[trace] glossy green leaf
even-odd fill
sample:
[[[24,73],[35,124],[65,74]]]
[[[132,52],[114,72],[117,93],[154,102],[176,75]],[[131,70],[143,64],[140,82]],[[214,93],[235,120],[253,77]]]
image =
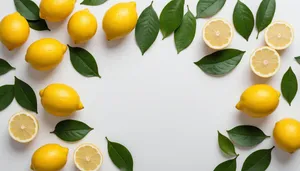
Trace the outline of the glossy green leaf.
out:
[[[139,17],[135,30],[135,35],[136,41],[143,55],[148,49],[149,49],[156,39],[159,32],[160,24],[157,14],[153,8],[152,3],[154,2],[152,2],[150,6],[149,6],[145,9],[144,10]]]
[[[31,28],[37,31],[42,31],[46,30],[50,31],[50,29],[49,29],[47,24],[45,20],[43,19],[38,19],[40,20],[33,21],[27,20],[30,27]]]
[[[5,85],[0,87],[0,111],[4,110],[4,109],[10,105],[14,98],[14,86],[12,85]]]
[[[107,137],[106,138],[106,139],[108,143],[108,150],[109,156],[112,161],[115,165],[117,167],[121,170],[124,171],[133,171],[133,159],[131,154],[128,149],[124,146],[118,143],[109,141]]]
[[[295,59],[299,65],[300,63],[300,56],[296,57],[295,58]]]
[[[184,6],[185,0],[171,0],[163,9],[160,15],[160,28],[163,35],[163,39],[167,37],[177,29],[180,25],[182,21],[184,9]]]
[[[237,156],[235,159],[229,160],[222,163],[217,166],[214,170],[215,171],[236,171],[237,163],[236,158],[237,160]]]
[[[273,146],[271,149],[267,149],[259,150],[249,155],[245,161],[242,168],[242,171],[265,171],[269,167],[271,160],[271,153],[274,148]]]
[[[235,156],[237,155],[235,151],[235,148],[233,144],[227,137],[223,135],[218,131],[218,142],[219,146],[223,153],[229,156]]]
[[[178,53],[185,49],[191,44],[194,39],[196,31],[196,20],[194,16],[188,7],[188,11],[184,16],[182,22],[179,28],[177,29],[176,30],[174,36],[176,48]]]
[[[78,141],[84,138],[93,128],[90,127],[86,124],[82,122],[74,120],[65,120],[60,122],[56,125],[55,129],[52,133],[56,134],[59,138],[65,141],[69,142],[73,142]]]
[[[253,30],[254,26],[254,17],[251,11],[244,3],[239,0],[238,1],[235,7],[233,15],[233,21],[235,28],[240,35],[248,41],[249,38]]]
[[[251,147],[257,145],[267,138],[271,137],[266,135],[265,134],[261,129],[260,129],[254,126],[246,125],[240,125],[242,126],[238,126],[228,131],[227,130],[230,139],[236,144],[242,147]]]
[[[108,0],[84,0],[84,1],[80,3],[83,5],[97,6],[102,4],[106,2]]]
[[[227,0],[199,0],[199,1],[197,5],[197,18],[206,18],[210,17],[214,15],[220,11],[224,5],[226,1]]]
[[[14,86],[16,102],[17,100],[18,104],[24,108],[34,112],[38,113],[37,110],[37,101],[36,96],[33,90],[28,84],[21,80],[16,77],[15,78],[15,82]]]
[[[297,78],[291,67],[286,71],[286,72],[283,77],[281,83],[281,91],[283,96],[289,104],[291,107],[291,103],[296,95],[297,94],[298,86]]]
[[[10,71],[16,69],[10,65],[7,61],[1,58],[0,59],[0,75],[3,75]]]
[[[38,20],[40,19],[39,14],[39,7],[31,0],[14,0],[14,3],[16,8],[18,12],[28,20]]]
[[[213,53],[204,57],[199,61],[195,63],[201,69],[206,73],[212,75],[218,76],[226,74],[233,70],[239,63],[241,60],[245,52],[246,51],[242,51],[234,49],[224,49],[226,50],[221,50]]]
[[[257,38],[258,38],[260,32],[266,28],[272,21],[275,13],[276,7],[276,1],[274,0],[263,0],[260,5],[256,15],[256,26],[258,31]]]
[[[70,59],[73,66],[76,71],[82,75],[88,77],[97,77],[101,78],[101,77],[98,72],[98,67],[96,61],[92,55],[86,50],[82,48],[76,47],[72,47],[68,45],[70,53]]]

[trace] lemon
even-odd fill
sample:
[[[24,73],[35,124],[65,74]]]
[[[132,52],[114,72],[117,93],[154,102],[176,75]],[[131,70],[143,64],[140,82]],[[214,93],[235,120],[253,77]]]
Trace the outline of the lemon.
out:
[[[250,66],[253,72],[257,75],[264,78],[268,78],[273,76],[277,73],[280,68],[280,62],[281,64],[280,56],[277,52],[277,51],[269,47],[265,46],[260,48],[259,48],[251,55],[250,60]]]
[[[245,90],[241,96],[240,100],[236,106],[237,109],[243,112],[252,117],[258,118],[265,117],[271,114],[277,107],[279,103],[280,92],[279,92],[272,87],[268,85],[264,84],[258,84],[252,86]]]
[[[300,148],[300,122],[294,119],[288,118],[284,119],[280,120],[282,121],[277,122],[273,131],[273,133],[274,139],[279,148],[280,148],[287,152],[292,153],[296,151],[296,150]]]
[[[218,50],[223,49],[229,45],[232,41],[233,37],[233,28],[231,24],[227,21],[223,19],[216,18],[208,21],[205,25],[203,31],[203,39],[204,41],[210,48]]]
[[[0,39],[3,44],[10,50],[12,50],[21,46],[26,42],[29,36],[30,32],[29,24],[28,23],[26,19],[17,12],[8,15],[3,18],[0,23]]]
[[[274,22],[267,27],[265,34],[265,40],[268,46],[272,47],[274,49],[278,50],[282,50],[288,48],[292,43],[294,39],[294,32],[293,27],[289,24],[283,21],[276,21],[278,22]]]
[[[65,52],[66,52],[67,48],[67,46],[54,39],[50,38],[45,38],[37,41],[30,45],[27,51],[25,59],[27,62],[31,64],[31,66],[37,70],[43,71],[52,69],[56,67],[62,60]]]
[[[39,126],[38,127],[38,122],[34,115],[31,114],[27,112],[23,111],[15,114],[10,118],[9,123],[9,127],[8,128],[10,136],[16,141],[22,143],[27,143],[33,140],[36,136],[38,132]]]
[[[103,160],[103,156],[101,152],[95,145],[91,144],[82,144],[75,150],[74,157],[74,161],[77,168],[81,171],[95,171],[99,170],[99,169],[102,164]]]
[[[41,0],[40,5],[40,18],[44,19],[51,22],[57,22],[65,20],[72,12],[74,8],[76,0]]]
[[[106,34],[106,36],[107,40],[111,40],[121,38],[125,36],[131,32],[135,27],[137,22],[138,16],[136,10],[136,3],[134,2],[129,2],[127,3],[119,3],[110,8],[105,14],[103,20],[103,29]]]
[[[41,102],[44,108],[47,112],[56,116],[64,117],[70,115],[77,110],[80,110],[84,108],[82,102],[81,104],[80,98],[76,91],[71,87],[64,84],[51,84],[44,89],[40,91]]]
[[[35,171],[56,171],[60,170],[64,167],[67,162],[68,150],[69,152],[68,148],[63,147],[57,144],[46,144],[35,151],[32,157],[31,164],[31,169]]]
[[[68,32],[75,44],[79,43],[83,43],[89,40],[96,34],[97,30],[97,21],[94,15],[90,13],[91,12],[87,9],[84,10],[80,11],[79,11],[74,14],[73,14],[68,23]]]

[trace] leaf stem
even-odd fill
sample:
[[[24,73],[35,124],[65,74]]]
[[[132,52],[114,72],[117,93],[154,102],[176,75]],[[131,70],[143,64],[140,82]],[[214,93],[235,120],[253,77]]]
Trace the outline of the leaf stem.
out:
[[[150,7],[151,6],[152,6],[154,1],[151,1]]]
[[[258,39],[260,32],[258,32],[256,39]]]

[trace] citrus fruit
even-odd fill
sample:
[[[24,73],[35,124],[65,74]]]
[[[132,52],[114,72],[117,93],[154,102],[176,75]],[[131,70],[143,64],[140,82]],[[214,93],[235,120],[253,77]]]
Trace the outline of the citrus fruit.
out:
[[[69,21],[68,26],[68,32],[71,37],[71,38],[75,43],[75,44],[79,43],[83,43],[89,40],[96,34],[97,30],[97,21],[94,15],[90,13],[91,12],[87,9],[76,12],[77,13],[73,14]]]
[[[62,60],[65,52],[66,52],[67,48],[67,46],[59,42],[58,40],[50,38],[43,38],[31,44],[27,50],[26,54],[25,59],[31,66],[37,70],[43,71],[52,69],[56,67]]]
[[[68,148],[63,147],[57,144],[46,144],[35,151],[32,157],[31,162],[31,169],[35,171],[56,171],[60,170],[64,167],[67,162],[68,152],[69,151]]]
[[[280,68],[280,56],[277,52],[277,51],[269,47],[265,46],[260,48],[259,48],[251,55],[250,60],[250,66],[253,72],[257,75],[264,78],[268,78],[271,77],[277,73]]]
[[[289,118],[285,118],[287,119],[282,119],[281,121],[277,122],[273,131],[273,133],[274,139],[279,148],[280,148],[285,151],[291,153],[295,152],[296,150],[300,148],[300,125],[299,121]]]
[[[23,45],[27,40],[29,36],[30,32],[30,31],[29,25],[26,19],[17,12],[8,15],[3,18],[0,23],[0,39],[3,44],[9,49],[7,50],[12,50]]]
[[[31,114],[27,112],[23,111],[15,114],[10,118],[9,123],[9,128],[8,128],[10,136],[16,141],[22,143],[27,143],[33,140],[36,136],[38,132],[39,128],[38,122],[34,115]]]
[[[71,115],[74,111],[80,110],[84,108],[82,102],[81,104],[80,98],[76,91],[71,87],[64,84],[51,84],[44,89],[40,91],[41,102],[45,110],[49,113],[53,115],[63,117]]]
[[[81,171],[95,171],[99,170],[99,169],[102,164],[103,160],[103,156],[101,152],[95,145],[91,144],[82,144],[75,150],[74,157],[74,161],[77,168]]]
[[[276,21],[278,22],[274,22],[268,26],[265,32],[265,38],[266,44],[274,49],[278,50],[282,50],[287,48],[290,46],[294,39],[294,32],[293,27],[289,24],[283,21]]]
[[[40,18],[44,19],[51,22],[57,22],[65,20],[72,12],[74,8],[76,0],[41,0],[40,5]]]
[[[279,103],[280,93],[272,87],[268,85],[264,84],[258,84],[250,87],[245,90],[242,94],[240,98],[240,100],[236,106],[237,109],[243,112],[252,117],[258,118],[265,117],[271,114],[277,107]]]
[[[203,39],[204,41],[210,48],[218,50],[222,49],[226,47],[232,42],[233,36],[233,29],[231,24],[227,21],[223,19],[221,19],[216,18],[208,21],[205,25],[203,29]]]
[[[131,32],[135,27],[137,22],[138,16],[136,10],[136,3],[134,2],[129,2],[127,3],[119,3],[110,8],[105,14],[103,20],[103,29],[106,34],[106,36],[107,40],[111,40],[121,38],[125,36]]]

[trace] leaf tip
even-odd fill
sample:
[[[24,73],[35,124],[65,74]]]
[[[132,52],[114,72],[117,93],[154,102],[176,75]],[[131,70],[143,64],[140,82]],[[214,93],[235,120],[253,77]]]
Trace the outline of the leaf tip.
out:
[[[110,142],[108,138],[106,136],[105,139],[108,141],[106,142]]]

